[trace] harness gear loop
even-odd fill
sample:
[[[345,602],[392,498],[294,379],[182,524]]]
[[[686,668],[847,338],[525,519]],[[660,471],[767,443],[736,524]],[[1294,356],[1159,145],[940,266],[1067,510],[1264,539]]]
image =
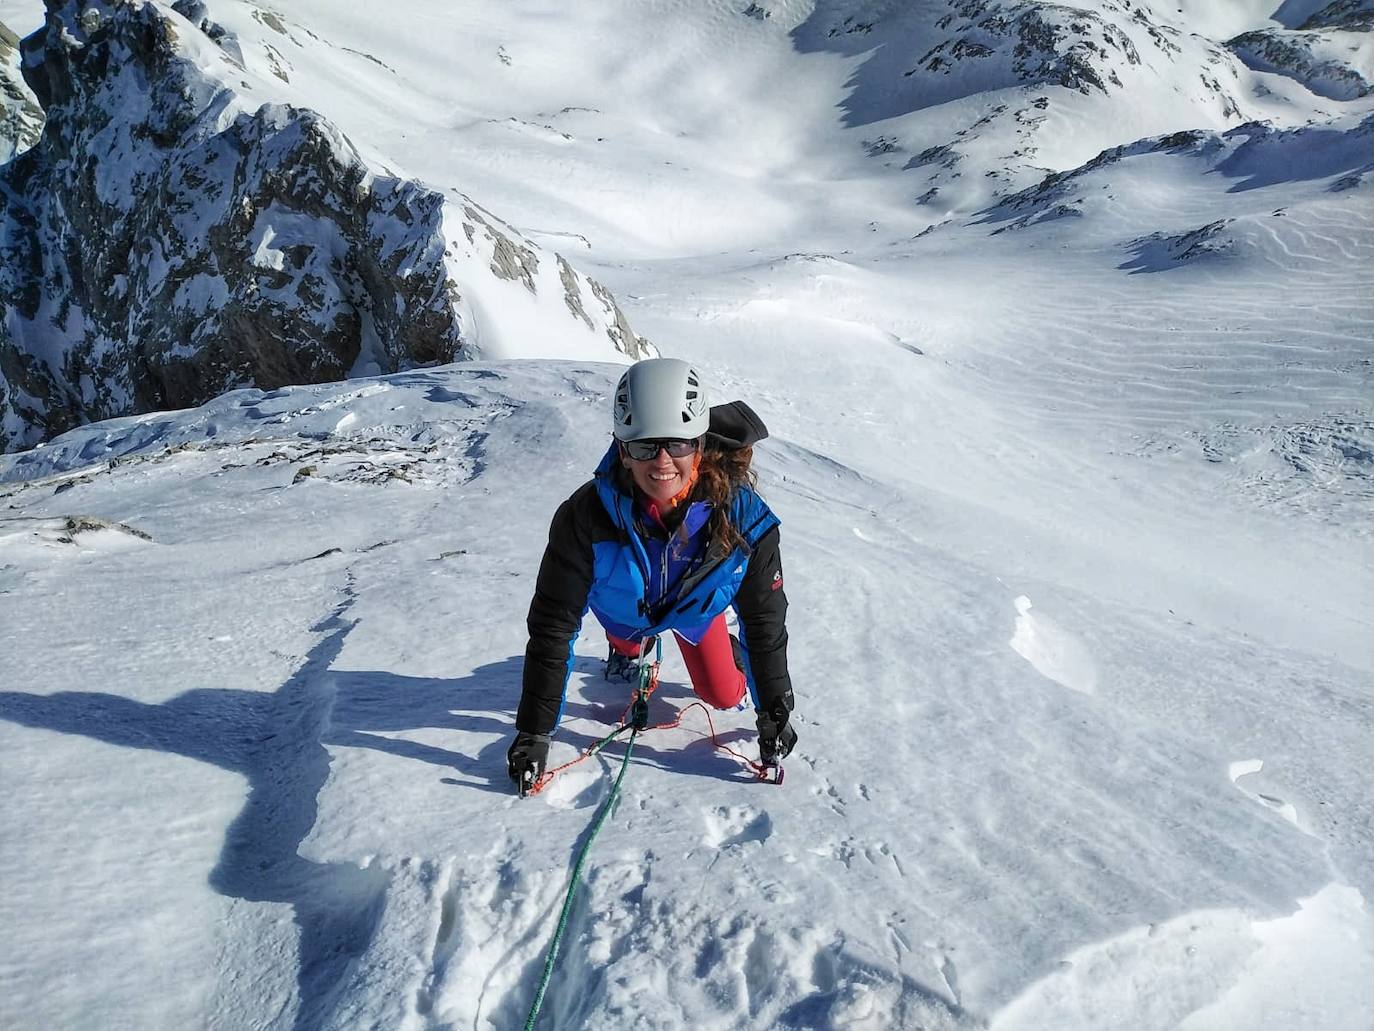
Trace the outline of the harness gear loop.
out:
[[[627,721],[635,732],[647,730],[649,715],[649,698],[657,687],[659,666],[661,662],[662,645],[661,638],[655,637],[656,654],[653,663],[646,663],[645,642],[641,642],[641,651],[639,659],[639,683],[629,710]]]
[[[629,723],[635,732],[647,729],[649,716],[648,695],[645,691],[638,690],[630,707]]]

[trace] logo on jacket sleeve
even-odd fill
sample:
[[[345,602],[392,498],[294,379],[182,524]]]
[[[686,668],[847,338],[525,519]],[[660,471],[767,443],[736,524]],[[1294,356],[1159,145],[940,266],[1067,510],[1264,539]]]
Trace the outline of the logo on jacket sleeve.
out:
[[[784,583],[782,574],[780,570],[777,570],[772,579],[771,590],[775,591],[782,588]]]

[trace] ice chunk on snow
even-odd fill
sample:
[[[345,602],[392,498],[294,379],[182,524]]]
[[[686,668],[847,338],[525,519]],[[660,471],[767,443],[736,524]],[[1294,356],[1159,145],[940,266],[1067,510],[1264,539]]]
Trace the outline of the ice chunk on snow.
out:
[[[1095,665],[1083,644],[1073,635],[1044,615],[1031,615],[1032,604],[1029,598],[1023,595],[1014,600],[1018,615],[1010,646],[1044,676],[1070,689],[1088,694],[1095,693],[1097,678]]]

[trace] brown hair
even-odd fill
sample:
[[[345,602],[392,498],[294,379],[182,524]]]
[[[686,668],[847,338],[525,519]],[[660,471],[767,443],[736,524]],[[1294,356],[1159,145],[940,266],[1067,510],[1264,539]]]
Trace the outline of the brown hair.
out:
[[[706,446],[702,453],[693,498],[712,502],[713,510],[707,525],[711,539],[730,551],[747,544],[739,529],[730,522],[730,503],[737,489],[743,485],[754,486],[758,478],[752,467],[753,447],[746,447],[735,450],[724,450]]]

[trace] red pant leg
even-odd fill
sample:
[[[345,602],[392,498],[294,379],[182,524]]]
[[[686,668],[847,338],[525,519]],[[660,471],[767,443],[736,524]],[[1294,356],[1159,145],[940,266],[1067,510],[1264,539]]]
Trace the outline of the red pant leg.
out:
[[[722,613],[710,625],[699,644],[695,645],[675,634],[695,692],[702,701],[715,708],[728,709],[737,706],[744,697],[747,686],[745,675],[736,665],[725,617]]]
[[[653,636],[644,641],[634,641],[621,638],[606,631],[606,635],[609,645],[614,651],[623,656],[638,659],[642,654],[653,657],[656,640]]]

